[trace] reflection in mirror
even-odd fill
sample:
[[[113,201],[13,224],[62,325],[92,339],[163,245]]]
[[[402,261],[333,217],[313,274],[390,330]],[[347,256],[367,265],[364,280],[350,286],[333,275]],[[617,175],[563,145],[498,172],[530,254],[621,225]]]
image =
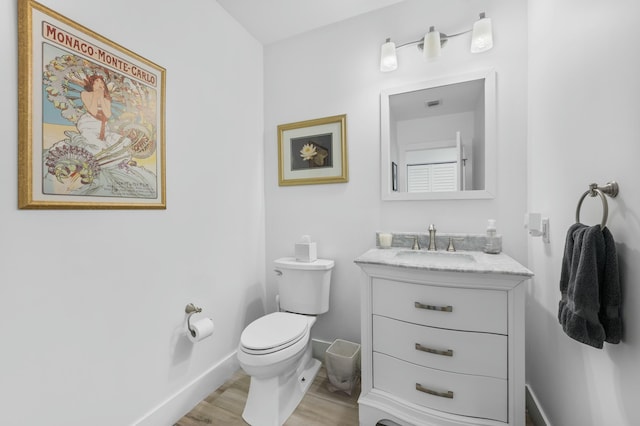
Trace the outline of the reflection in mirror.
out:
[[[493,198],[495,181],[495,73],[491,71],[483,71],[452,77],[444,78],[383,91],[381,98],[381,156],[382,200],[461,199]]]

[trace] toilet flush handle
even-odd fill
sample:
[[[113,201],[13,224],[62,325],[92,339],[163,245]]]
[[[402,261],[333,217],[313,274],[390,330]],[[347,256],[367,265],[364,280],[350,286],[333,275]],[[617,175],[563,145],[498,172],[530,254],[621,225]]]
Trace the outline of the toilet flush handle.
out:
[[[282,271],[277,269],[274,269],[274,272],[277,273],[275,274],[279,276],[283,275]]]

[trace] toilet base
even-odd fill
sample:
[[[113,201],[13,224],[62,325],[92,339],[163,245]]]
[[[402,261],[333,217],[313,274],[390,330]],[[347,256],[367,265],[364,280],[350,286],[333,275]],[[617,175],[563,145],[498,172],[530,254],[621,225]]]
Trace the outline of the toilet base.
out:
[[[311,349],[309,345],[296,371],[292,374],[263,379],[251,377],[250,387],[247,401],[242,416],[245,421],[253,426],[280,426],[284,423],[297,407],[315,378],[321,366],[321,362],[311,357]]]

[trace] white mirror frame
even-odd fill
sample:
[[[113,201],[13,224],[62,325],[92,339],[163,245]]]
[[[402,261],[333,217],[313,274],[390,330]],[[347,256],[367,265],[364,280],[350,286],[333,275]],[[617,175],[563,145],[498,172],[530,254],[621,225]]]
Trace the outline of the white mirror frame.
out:
[[[444,200],[467,199],[495,199],[496,181],[497,147],[496,112],[496,79],[494,69],[488,69],[452,76],[448,76],[408,85],[384,90],[381,93],[381,162],[380,166],[381,186],[381,198],[386,201],[393,200]],[[441,192],[402,192],[392,191],[390,120],[390,97],[394,95],[480,79],[484,79],[485,106],[485,190],[476,190]]]

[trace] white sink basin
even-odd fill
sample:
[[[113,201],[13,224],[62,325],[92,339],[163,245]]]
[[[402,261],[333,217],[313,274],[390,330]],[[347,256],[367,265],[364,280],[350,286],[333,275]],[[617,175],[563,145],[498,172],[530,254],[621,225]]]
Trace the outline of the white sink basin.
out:
[[[416,251],[406,251],[400,251],[394,256],[400,260],[404,260],[413,263],[423,263],[426,265],[456,265],[473,263],[477,262],[472,255],[468,254],[452,252]]]

